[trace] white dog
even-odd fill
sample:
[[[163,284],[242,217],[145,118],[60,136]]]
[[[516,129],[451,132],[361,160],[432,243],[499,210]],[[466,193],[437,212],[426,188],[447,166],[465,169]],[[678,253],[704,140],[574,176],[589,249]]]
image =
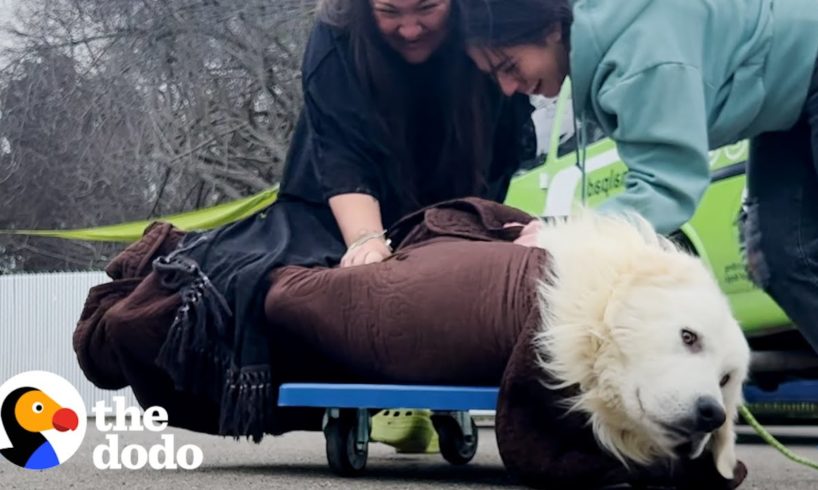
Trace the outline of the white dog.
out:
[[[698,258],[689,255],[655,233],[649,224],[638,216],[612,217],[585,210],[568,220],[538,225],[536,243],[552,255],[550,274],[539,288],[545,325],[536,339],[540,365],[559,382],[554,388],[578,385],[580,395],[570,400],[571,408],[588,414],[598,443],[623,462],[651,463],[660,458],[697,457],[709,446],[720,474],[731,479],[736,462],[734,423],[750,361],[749,346],[713,276]]]

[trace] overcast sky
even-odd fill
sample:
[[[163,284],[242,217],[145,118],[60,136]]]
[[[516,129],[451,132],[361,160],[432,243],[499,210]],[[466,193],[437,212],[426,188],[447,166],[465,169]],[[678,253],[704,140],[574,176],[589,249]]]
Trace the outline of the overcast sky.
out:
[[[0,18],[5,18],[5,16],[9,7],[12,3],[12,0],[0,0]]]
[[[19,0],[0,0],[0,20],[3,24],[7,20],[12,11],[14,5]]]
[[[0,27],[4,27],[8,22],[13,11],[13,7],[19,0],[0,0]],[[4,43],[7,39],[5,35],[0,31],[0,43]]]

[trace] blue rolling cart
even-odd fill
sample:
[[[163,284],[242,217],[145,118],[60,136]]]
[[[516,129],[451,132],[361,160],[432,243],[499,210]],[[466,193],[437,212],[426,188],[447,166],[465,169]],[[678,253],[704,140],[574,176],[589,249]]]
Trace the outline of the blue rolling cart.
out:
[[[365,470],[367,460],[370,429],[370,410],[398,407],[433,410],[432,422],[438,435],[441,454],[450,464],[459,465],[468,463],[475,455],[478,443],[478,431],[467,410],[495,410],[498,388],[479,387],[391,385],[351,384],[316,384],[294,383],[280,386],[278,405],[286,407],[317,407],[326,409],[324,424],[327,457],[330,468],[337,474],[344,476],[357,476]]]

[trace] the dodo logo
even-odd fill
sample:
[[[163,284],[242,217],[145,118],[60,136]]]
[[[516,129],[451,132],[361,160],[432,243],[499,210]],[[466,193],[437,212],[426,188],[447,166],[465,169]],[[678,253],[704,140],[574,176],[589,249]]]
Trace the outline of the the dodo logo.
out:
[[[11,462],[26,469],[41,470],[58,466],[71,457],[81,445],[87,427],[87,414],[82,398],[75,388],[65,379],[55,374],[43,371],[29,371],[13,377],[0,386],[0,454]]]

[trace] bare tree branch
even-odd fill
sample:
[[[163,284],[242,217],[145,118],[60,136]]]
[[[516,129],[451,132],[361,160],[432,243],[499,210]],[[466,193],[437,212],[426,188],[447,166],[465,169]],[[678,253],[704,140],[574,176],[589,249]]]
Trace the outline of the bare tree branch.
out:
[[[181,0],[29,0],[23,3],[9,32],[15,41],[12,47],[0,51],[0,204],[3,210],[0,226],[15,228],[67,228],[93,226],[181,211],[191,205],[202,206],[242,197],[277,183],[301,104],[300,58],[312,20],[315,0],[245,0],[241,1]],[[33,245],[27,239],[0,237],[0,270],[53,270],[61,268],[96,267],[115,249],[97,244],[69,245]]]

